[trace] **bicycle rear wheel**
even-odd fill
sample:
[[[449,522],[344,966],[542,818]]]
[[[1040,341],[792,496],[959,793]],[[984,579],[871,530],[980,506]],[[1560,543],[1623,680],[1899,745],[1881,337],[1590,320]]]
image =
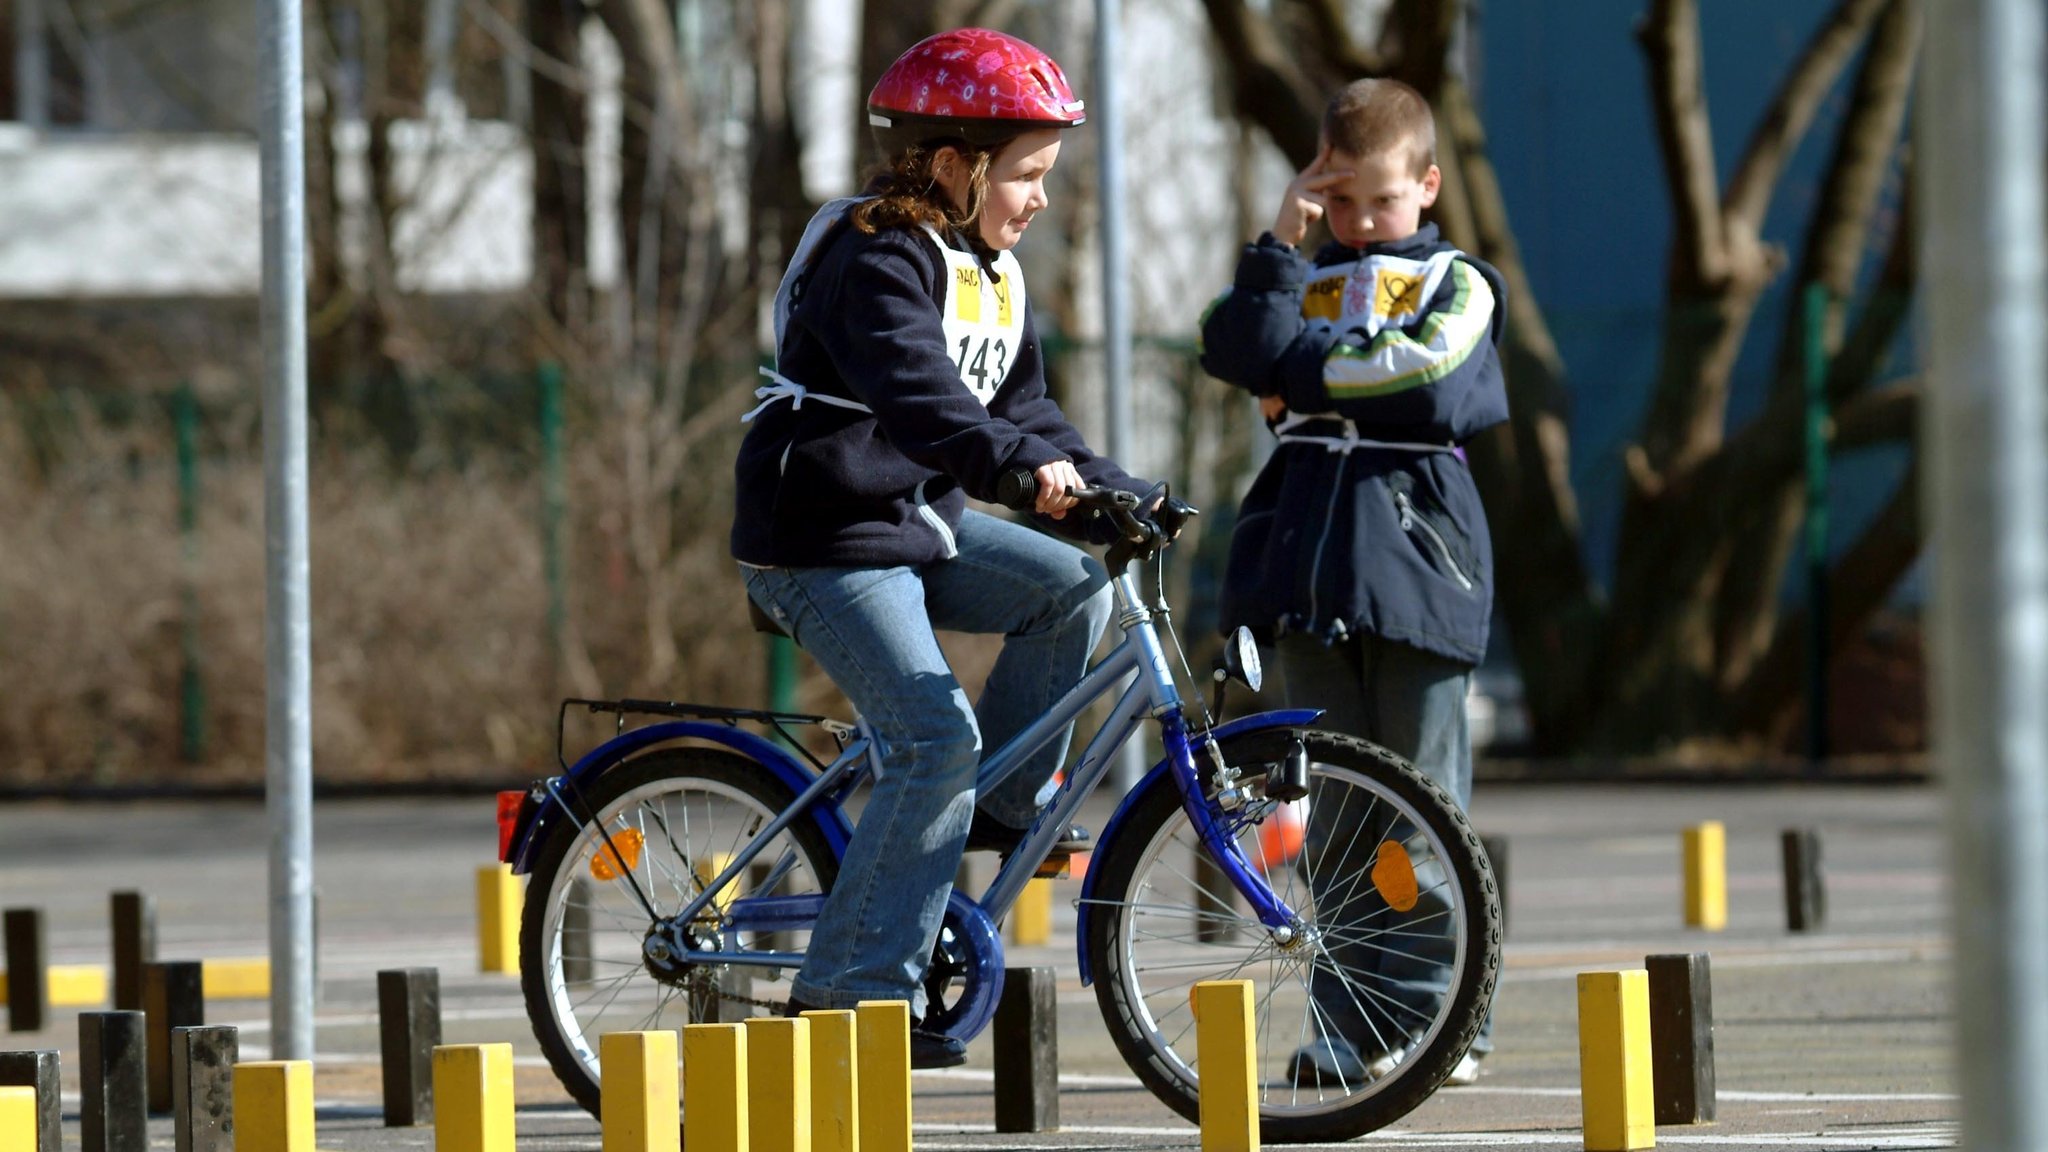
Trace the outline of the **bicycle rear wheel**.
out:
[[[1273,1142],[1343,1141],[1393,1122],[1430,1096],[1469,1048],[1490,1007],[1500,960],[1500,914],[1494,881],[1476,835],[1449,797],[1395,754],[1363,740],[1324,732],[1275,730],[1223,740],[1223,760],[1256,780],[1300,739],[1310,759],[1310,793],[1292,805],[1259,802],[1235,814],[1237,841],[1247,860],[1302,919],[1297,937],[1283,945],[1249,913],[1202,849],[1171,782],[1163,779],[1142,797],[1093,865],[1101,870],[1087,943],[1100,1008],[1126,1062],[1165,1104],[1198,1120],[1200,1067],[1189,993],[1199,980],[1250,978],[1254,984],[1262,1135]],[[1300,841],[1275,833],[1290,811],[1300,819]]]
[[[685,964],[650,959],[644,946],[655,923],[680,912],[772,818],[795,801],[793,793],[758,762],[722,749],[690,746],[660,749],[613,768],[585,791],[594,822],[558,825],[544,843],[529,878],[520,935],[522,990],[540,1048],[568,1092],[595,1116],[600,1098],[599,1038],[608,1032],[677,1029],[680,1025],[769,1013],[785,999],[790,972],[715,964]],[[769,842],[737,881],[735,896],[794,896],[825,892],[836,877],[838,861],[816,825],[801,819]],[[802,952],[809,932],[781,931],[770,941],[732,930],[720,896],[689,929],[696,948],[718,950],[743,947]]]

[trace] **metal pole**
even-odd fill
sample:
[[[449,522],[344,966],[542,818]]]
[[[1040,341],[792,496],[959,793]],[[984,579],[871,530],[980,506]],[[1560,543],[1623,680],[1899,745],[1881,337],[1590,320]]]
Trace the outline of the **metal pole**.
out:
[[[42,0],[15,0],[15,87],[16,119],[31,128],[46,129],[49,125],[49,74],[48,27],[44,16]]]
[[[1122,112],[1118,67],[1121,8],[1119,0],[1096,0],[1095,49],[1095,94],[1090,109],[1097,133],[1101,206],[1103,330],[1107,455],[1129,468],[1134,444],[1131,394],[1131,334],[1122,141]],[[1116,787],[1127,790],[1141,778],[1147,765],[1143,729],[1120,748],[1111,776]]]
[[[263,275],[261,313],[264,368],[263,410],[266,546],[266,798],[271,827],[269,870],[272,1054],[275,1059],[310,1060],[314,1052],[312,932],[310,613],[307,490],[306,339],[302,55],[300,8],[297,0],[270,0],[262,5],[263,88],[260,122]]]
[[[2043,14],[2038,0],[1957,0],[1929,22],[1915,166],[1926,211],[1920,259],[1929,279],[1931,361],[1922,419],[1927,518],[1935,544],[1931,642],[1936,763],[1948,778],[1948,828],[1953,876],[1953,965],[1958,1022],[1955,1080],[1962,1094],[1962,1146],[1981,1152],[2018,1152],[2048,1147],[2048,999],[2039,994],[2043,958],[2048,953],[2048,642],[2048,345],[2044,345]]]
[[[1808,285],[1804,295],[1805,493],[1804,556],[1807,591],[1807,757],[1810,771],[1817,771],[1828,757],[1829,676],[1828,517],[1829,417],[1825,386],[1829,367],[1824,338],[1829,293],[1825,284],[1817,282]]]

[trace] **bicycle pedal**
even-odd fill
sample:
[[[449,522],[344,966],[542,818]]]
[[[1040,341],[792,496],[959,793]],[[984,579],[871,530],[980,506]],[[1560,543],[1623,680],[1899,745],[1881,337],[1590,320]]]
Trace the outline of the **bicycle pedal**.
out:
[[[1071,854],[1057,854],[1049,856],[1042,861],[1034,873],[1034,878],[1048,879],[1068,876],[1071,872],[1072,858]]]

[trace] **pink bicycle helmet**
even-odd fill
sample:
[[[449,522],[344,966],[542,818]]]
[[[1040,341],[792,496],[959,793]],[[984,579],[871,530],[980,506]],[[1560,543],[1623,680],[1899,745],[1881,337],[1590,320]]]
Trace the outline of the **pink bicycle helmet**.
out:
[[[1071,127],[1085,122],[1083,101],[1077,99],[1057,63],[1042,51],[1021,39],[988,29],[966,28],[933,35],[905,51],[884,73],[867,98],[868,118],[876,141],[886,154],[894,155],[915,144],[942,139],[958,139],[985,148],[1034,129]]]

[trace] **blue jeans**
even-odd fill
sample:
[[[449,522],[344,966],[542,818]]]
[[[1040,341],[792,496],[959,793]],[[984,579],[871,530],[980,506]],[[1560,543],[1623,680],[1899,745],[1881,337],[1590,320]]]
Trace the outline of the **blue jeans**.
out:
[[[1028,827],[1054,788],[1051,778],[1065,760],[1071,726],[986,796],[975,795],[982,748],[999,748],[1079,681],[1112,610],[1106,572],[1092,556],[1029,528],[969,510],[957,528],[955,558],[915,567],[743,569],[749,595],[811,654],[883,740],[883,772],[872,788],[792,989],[797,997],[814,1006],[848,1008],[865,999],[906,999],[917,1017],[924,1015],[924,978],[976,805],[1005,825]],[[1007,635],[977,705],[970,706],[934,636],[934,629]]]
[[[1282,637],[1277,648],[1287,707],[1326,708],[1323,729],[1364,737],[1408,759],[1420,772],[1448,792],[1461,809],[1469,807],[1472,764],[1465,706],[1470,667],[1403,644],[1363,635],[1328,646],[1315,637],[1297,634]],[[1439,949],[1416,943],[1405,956],[1363,949],[1344,960],[1348,967],[1378,974],[1391,1002],[1374,1004],[1373,1020],[1361,1019],[1354,997],[1316,985],[1318,1005],[1370,1058],[1386,1035],[1413,1031],[1417,1022],[1434,1016],[1448,980],[1449,939]],[[1366,818],[1334,804],[1317,805],[1311,797],[1309,853],[1320,858],[1319,845],[1356,830],[1331,827],[1331,823]],[[1411,917],[1418,921],[1450,910],[1432,886],[1438,865],[1429,862],[1416,869],[1422,895]],[[1481,1055],[1492,1050],[1490,1012],[1472,1048]],[[1357,842],[1377,846],[1385,830],[1367,828]],[[1360,915],[1374,915],[1377,909],[1360,909]]]

